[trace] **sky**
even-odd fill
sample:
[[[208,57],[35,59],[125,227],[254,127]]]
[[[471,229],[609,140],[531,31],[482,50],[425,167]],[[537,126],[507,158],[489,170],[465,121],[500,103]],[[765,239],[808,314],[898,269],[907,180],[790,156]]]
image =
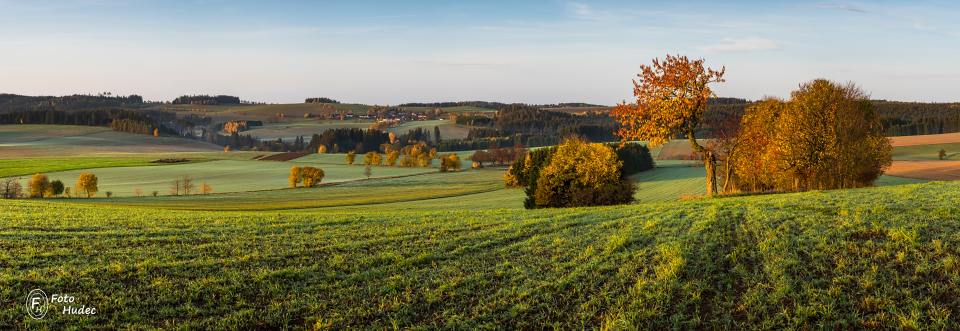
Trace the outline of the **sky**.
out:
[[[229,94],[250,101],[274,103],[302,102],[306,97],[328,97],[347,102],[374,104],[472,100],[535,103],[582,102],[610,105],[632,98],[632,82],[641,65],[669,53],[705,59],[709,67],[726,67],[726,82],[714,87],[718,96],[758,99],[768,96],[785,97],[801,83],[819,78],[856,83],[875,99],[935,102],[960,102],[960,4],[950,1],[868,1],[846,2],[792,1],[400,1],[167,1],[107,0],[48,1],[0,0],[0,92],[33,95],[95,94],[102,92],[142,95],[146,100],[167,101],[184,94]]]

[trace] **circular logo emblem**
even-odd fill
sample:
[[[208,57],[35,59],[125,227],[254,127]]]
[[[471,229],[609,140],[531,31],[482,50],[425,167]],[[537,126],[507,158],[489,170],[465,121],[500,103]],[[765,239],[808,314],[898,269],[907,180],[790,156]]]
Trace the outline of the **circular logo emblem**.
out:
[[[26,299],[26,308],[28,313],[32,318],[37,319],[42,319],[49,310],[49,301],[46,293],[39,289],[35,289],[30,291]]]

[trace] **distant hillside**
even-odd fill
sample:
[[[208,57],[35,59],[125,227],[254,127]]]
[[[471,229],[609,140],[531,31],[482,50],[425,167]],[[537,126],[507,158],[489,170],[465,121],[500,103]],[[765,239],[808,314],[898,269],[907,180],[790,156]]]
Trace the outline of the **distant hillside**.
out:
[[[142,97],[138,95],[118,96],[108,94],[92,95],[47,96],[28,96],[12,94],[0,94],[0,113],[7,113],[21,111],[48,110],[80,110],[102,108],[138,108],[143,106],[144,102]]]

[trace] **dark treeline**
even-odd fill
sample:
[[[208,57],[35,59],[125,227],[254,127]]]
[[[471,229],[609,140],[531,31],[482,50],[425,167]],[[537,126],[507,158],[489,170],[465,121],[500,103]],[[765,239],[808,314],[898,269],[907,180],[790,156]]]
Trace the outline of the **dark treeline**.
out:
[[[345,128],[326,129],[323,133],[312,135],[308,141],[302,135],[291,141],[285,141],[281,138],[274,140],[260,140],[250,135],[235,133],[227,136],[221,135],[208,135],[206,141],[223,146],[228,146],[236,150],[250,150],[292,152],[317,152],[321,145],[325,146],[324,150],[328,153],[345,153],[351,151],[361,154],[369,152],[383,152],[383,145],[391,145],[397,150],[405,146],[421,143],[427,146],[433,147],[437,145],[431,141],[431,130],[416,128],[396,137],[391,144],[389,132],[375,129]]]
[[[421,103],[406,103],[398,105],[398,107],[419,107],[442,108],[466,106],[489,109],[500,109],[507,106],[507,104],[498,102],[474,101],[461,101],[459,102],[443,102]]]
[[[214,96],[206,95],[184,95],[175,99],[170,103],[175,104],[209,105],[234,104],[241,104],[240,98],[235,96],[221,95]]]
[[[336,100],[329,98],[323,97],[320,97],[316,98],[309,98],[305,99],[305,103],[322,103],[339,104],[340,102]]]
[[[960,132],[960,103],[936,103],[900,102],[881,100],[875,100],[871,103],[875,106],[886,136],[902,136],[936,134]],[[697,134],[701,138],[715,137],[716,125],[722,125],[731,119],[737,121],[744,113],[746,108],[754,103],[742,99],[720,98],[711,100],[704,124]]]
[[[143,106],[144,102],[142,97],[137,95],[123,96],[114,96],[109,94],[91,95],[49,96],[27,96],[11,94],[0,94],[0,113],[18,112],[40,110],[78,110],[102,108],[127,108],[125,107],[137,108]]]
[[[122,118],[124,119],[115,119],[110,123],[109,127],[115,131],[132,133],[143,134],[152,134],[157,127],[153,123],[146,121],[137,120]]]
[[[873,102],[879,113],[886,135],[891,136],[936,134],[960,132],[960,103],[932,103],[898,102],[879,100]]]
[[[82,110],[70,111],[48,110],[20,111],[0,114],[0,124],[36,124],[98,126],[110,127],[114,130],[133,133],[152,134],[153,129],[157,129],[160,134],[193,137],[192,128],[209,125],[210,121],[209,117],[202,117],[194,115],[180,116],[171,112],[140,109],[97,109],[95,110]]]
[[[421,103],[406,103],[398,105],[398,107],[418,107],[441,108],[445,108],[463,106],[467,106],[481,108],[498,110],[507,108],[511,106],[527,106],[537,108],[557,108],[580,107],[588,107],[595,108],[607,106],[584,103],[566,103],[531,105],[515,103],[514,104],[510,104],[498,102],[476,101],[462,101],[458,102],[443,102]]]
[[[492,143],[484,139],[508,137],[516,143],[533,147],[557,144],[561,138],[569,136],[580,136],[592,141],[613,141],[617,139],[614,134],[618,126],[607,114],[595,113],[590,113],[583,115],[576,115],[563,112],[545,110],[535,106],[519,105],[508,105],[498,111],[496,115],[492,118],[480,116],[458,116],[456,120],[458,124],[474,126],[468,134],[468,141],[457,142],[456,145],[481,145]],[[461,150],[452,144],[444,147],[455,148],[450,150]],[[476,144],[469,140],[479,140]]]

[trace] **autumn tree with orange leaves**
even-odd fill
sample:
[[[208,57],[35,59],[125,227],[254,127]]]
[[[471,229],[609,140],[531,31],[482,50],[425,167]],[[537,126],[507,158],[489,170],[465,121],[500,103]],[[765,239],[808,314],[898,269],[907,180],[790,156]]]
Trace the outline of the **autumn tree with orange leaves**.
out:
[[[724,69],[716,70],[704,67],[704,59],[691,60],[684,56],[673,56],[668,54],[664,60],[654,59],[651,65],[641,65],[641,72],[634,81],[634,89],[635,103],[621,103],[611,112],[612,116],[620,122],[621,126],[617,133],[624,143],[629,140],[645,140],[652,146],[659,146],[678,136],[685,136],[689,141],[694,151],[702,156],[706,171],[707,193],[711,197],[717,193],[716,172],[716,157],[713,152],[696,141],[695,133],[704,117],[707,106],[708,99],[714,95],[711,84],[723,82]]]

